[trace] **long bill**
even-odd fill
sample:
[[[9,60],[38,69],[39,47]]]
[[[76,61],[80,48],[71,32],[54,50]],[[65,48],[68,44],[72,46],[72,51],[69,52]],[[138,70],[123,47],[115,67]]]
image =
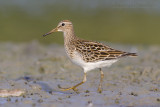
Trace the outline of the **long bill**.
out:
[[[45,34],[42,36],[44,37],[54,32],[57,32],[58,30],[57,26],[56,28]]]

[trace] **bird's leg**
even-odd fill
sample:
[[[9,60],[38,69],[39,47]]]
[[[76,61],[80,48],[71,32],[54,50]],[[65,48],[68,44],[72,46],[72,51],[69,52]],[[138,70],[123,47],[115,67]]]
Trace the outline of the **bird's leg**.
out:
[[[74,86],[67,88],[62,88],[59,84],[58,87],[63,91],[65,91],[73,89],[75,91],[77,91],[76,87],[77,87],[86,82],[86,73],[84,73],[83,81]]]
[[[101,73],[101,77],[100,82],[98,88],[98,92],[101,93],[102,93],[102,86],[104,75],[103,71],[100,69],[102,68],[99,69]]]

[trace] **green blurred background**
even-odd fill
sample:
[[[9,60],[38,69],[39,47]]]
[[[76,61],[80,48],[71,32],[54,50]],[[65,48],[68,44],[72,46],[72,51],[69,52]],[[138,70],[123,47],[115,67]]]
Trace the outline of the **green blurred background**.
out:
[[[41,36],[46,33],[55,27],[56,27],[59,22],[66,19],[70,20],[73,22],[76,35],[84,39],[94,40],[99,41],[104,41],[114,43],[137,44],[144,44],[155,45],[160,44],[160,1],[156,0],[95,0],[51,0],[0,0],[0,41],[2,42],[6,41],[17,42],[26,42],[34,40],[37,40],[43,43],[58,43],[63,44],[63,38],[62,33],[56,33],[44,38]]]

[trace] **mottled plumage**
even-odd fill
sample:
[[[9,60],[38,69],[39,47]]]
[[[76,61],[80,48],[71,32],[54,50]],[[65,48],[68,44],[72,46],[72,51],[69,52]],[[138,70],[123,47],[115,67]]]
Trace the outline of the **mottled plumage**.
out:
[[[130,53],[116,50],[108,46],[104,45],[101,43],[89,41],[79,39],[79,40],[74,41],[73,44],[75,47],[75,51],[79,52],[82,56],[83,60],[86,62],[93,62],[102,61],[115,59],[120,58],[124,56],[133,56],[137,55],[134,53]]]
[[[94,69],[99,68],[101,72],[101,80],[99,85],[98,90],[100,93],[102,91],[101,86],[102,86],[103,76],[104,76],[102,71],[101,68],[106,67],[108,67],[114,63],[120,58],[127,56],[137,56],[136,53],[132,53],[120,51],[112,48],[108,46],[98,42],[95,42],[81,39],[75,36],[73,28],[73,24],[68,20],[64,20],[59,23],[57,27],[46,34],[42,36],[45,36],[52,33],[52,32],[61,31],[64,33],[64,44],[66,52],[68,56],[71,60],[74,63],[78,65],[84,69],[84,77],[82,82],[72,87],[68,88],[62,88],[59,86],[62,90],[69,90],[71,89],[76,90],[76,86],[77,87],[82,84],[86,81],[86,73],[91,70]]]

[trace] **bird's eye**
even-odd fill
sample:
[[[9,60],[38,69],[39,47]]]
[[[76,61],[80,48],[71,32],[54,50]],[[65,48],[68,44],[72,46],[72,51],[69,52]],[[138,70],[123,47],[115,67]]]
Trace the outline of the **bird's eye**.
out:
[[[62,23],[62,27],[63,26],[66,24]]]

